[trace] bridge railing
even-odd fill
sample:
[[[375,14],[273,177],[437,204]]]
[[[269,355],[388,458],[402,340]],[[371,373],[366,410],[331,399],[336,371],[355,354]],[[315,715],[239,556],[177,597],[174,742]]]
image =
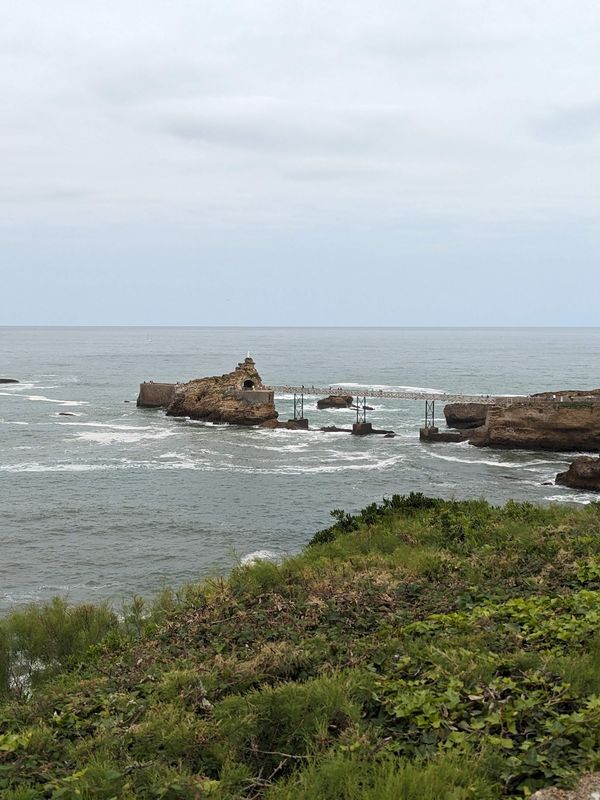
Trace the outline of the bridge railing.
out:
[[[525,400],[525,397],[516,397],[446,393],[423,392],[407,390],[384,390],[371,387],[316,386],[312,385],[297,386],[287,385],[275,385],[266,387],[277,394],[299,394],[319,396],[345,396],[390,399],[423,400],[436,400],[446,402],[476,402],[488,404],[498,404]]]

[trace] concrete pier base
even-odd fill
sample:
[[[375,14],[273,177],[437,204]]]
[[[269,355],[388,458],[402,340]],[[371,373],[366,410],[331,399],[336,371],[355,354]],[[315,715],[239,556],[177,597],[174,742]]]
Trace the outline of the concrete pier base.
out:
[[[469,435],[465,432],[440,432],[437,427],[421,427],[419,433],[419,437],[421,441],[432,442],[460,442],[466,440]]]
[[[362,436],[371,434],[373,431],[372,424],[367,422],[361,422],[357,423],[354,423],[352,427],[352,435]]]
[[[295,423],[297,428],[300,429],[304,429],[308,430],[309,428],[309,420],[306,418],[302,418],[293,420],[291,419],[287,421],[290,423]]]

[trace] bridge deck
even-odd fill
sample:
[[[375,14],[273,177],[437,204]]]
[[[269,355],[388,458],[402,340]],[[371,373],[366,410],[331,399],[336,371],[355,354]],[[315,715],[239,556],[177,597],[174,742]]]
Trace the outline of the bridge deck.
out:
[[[303,393],[310,396],[347,395],[372,398],[413,400],[436,400],[448,403],[459,402],[473,402],[489,404],[507,404],[513,401],[522,401],[526,397],[506,396],[475,395],[444,393],[405,390],[393,391],[364,387],[360,388],[356,387],[331,386],[327,387],[305,386],[269,386],[268,389],[278,394],[298,394]]]

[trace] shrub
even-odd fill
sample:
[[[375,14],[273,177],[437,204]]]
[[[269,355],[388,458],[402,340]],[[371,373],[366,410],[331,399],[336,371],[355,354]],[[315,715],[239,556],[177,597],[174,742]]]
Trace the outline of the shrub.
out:
[[[0,621],[0,690],[6,691],[11,687],[26,688],[34,681],[61,665],[65,665],[72,657],[81,655],[92,645],[99,642],[111,631],[117,629],[118,621],[114,612],[105,605],[95,606],[88,604],[72,606],[60,598],[55,599],[42,605],[31,605],[23,610],[14,612]]]

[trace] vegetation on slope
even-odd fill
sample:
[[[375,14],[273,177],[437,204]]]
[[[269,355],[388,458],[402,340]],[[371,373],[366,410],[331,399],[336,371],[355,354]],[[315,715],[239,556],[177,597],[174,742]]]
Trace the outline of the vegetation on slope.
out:
[[[4,800],[144,798],[171,800],[190,798],[289,800],[415,800],[522,797],[543,785],[567,783],[577,774],[600,767],[600,504],[577,510],[512,503],[497,509],[483,501],[451,502],[410,495],[371,505],[355,517],[335,510],[333,527],[319,533],[302,554],[279,565],[263,562],[237,569],[227,580],[214,580],[160,597],[151,609],[136,599],[121,621],[106,607],[70,607],[59,601],[13,614],[0,624],[0,788]]]

